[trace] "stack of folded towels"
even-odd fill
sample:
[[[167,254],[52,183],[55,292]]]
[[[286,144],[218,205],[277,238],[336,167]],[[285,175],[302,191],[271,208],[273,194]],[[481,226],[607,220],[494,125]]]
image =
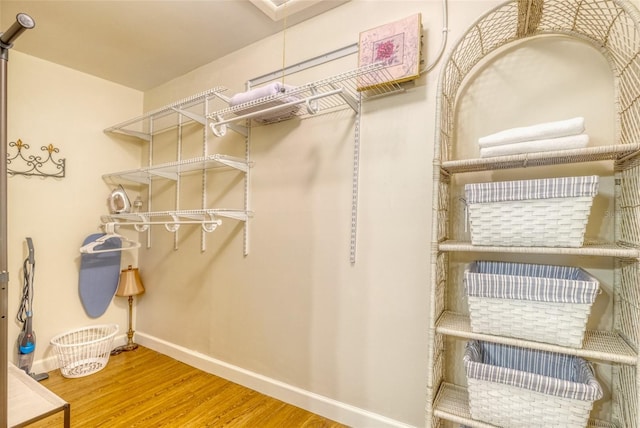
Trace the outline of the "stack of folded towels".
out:
[[[577,117],[564,120],[542,123],[530,126],[509,129],[483,137],[478,140],[481,158],[539,152],[574,149],[586,147],[590,139],[585,133],[584,117]]]
[[[279,106],[292,102],[297,101],[298,97],[286,95],[297,87],[283,84],[279,82],[272,83],[246,92],[239,93],[230,98],[228,102],[230,107],[237,107],[236,114],[246,114],[264,110],[268,108]],[[298,112],[299,105],[295,104],[289,106],[256,116],[253,119],[259,122],[266,123],[274,122],[290,118]]]

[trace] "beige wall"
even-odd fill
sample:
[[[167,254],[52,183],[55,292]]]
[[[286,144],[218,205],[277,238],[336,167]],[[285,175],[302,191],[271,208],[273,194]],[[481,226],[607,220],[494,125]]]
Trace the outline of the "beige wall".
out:
[[[251,196],[255,217],[250,224],[250,256],[242,257],[242,231],[227,224],[208,239],[208,252],[199,253],[196,237],[184,239],[178,252],[173,252],[168,242],[140,254],[150,291],[140,300],[138,326],[144,333],[247,370],[402,423],[419,426],[423,423],[427,341],[431,181],[436,87],[439,67],[403,94],[366,103],[362,119],[357,261],[352,267],[348,258],[353,134],[352,112],[345,112],[252,130],[251,151],[255,166],[252,173]],[[507,60],[486,67],[476,83],[468,86],[460,113],[460,140],[470,140],[506,127],[521,125],[524,116],[535,122],[582,115],[586,117],[593,144],[609,144],[613,126],[611,74],[595,50],[581,44],[536,43]],[[353,1],[315,19],[285,31],[287,65],[356,42],[360,31],[421,11],[428,63],[435,57],[441,34],[441,1]],[[243,81],[281,67],[283,38],[281,34],[255,44],[144,94],[146,110],[217,84],[229,87],[231,94],[243,90]],[[449,1],[449,48],[475,19],[500,2],[478,1]],[[355,56],[284,79],[294,84],[317,80],[357,66]],[[591,324],[607,325],[610,294],[600,300]],[[589,260],[589,269],[607,281],[608,264]],[[612,183],[605,178],[598,204],[606,209]],[[576,76],[573,65],[593,60],[593,65]],[[606,232],[609,218],[595,221]],[[515,62],[524,70],[511,76]],[[524,175],[551,173],[537,169]],[[609,369],[598,368],[605,379]],[[554,173],[569,174],[569,168]]]
[[[422,425],[425,393],[427,344],[430,213],[435,90],[437,78],[435,71],[423,77],[405,93],[366,103],[362,119],[357,258],[355,265],[349,262],[354,114],[348,111],[253,129],[251,138],[252,176],[250,200],[256,217],[250,222],[250,255],[242,256],[242,232],[230,221],[207,237],[207,252],[199,253],[199,233],[181,232],[179,250],[174,252],[169,234],[160,228],[153,232],[153,248],[140,251],[140,265],[149,291],[139,299],[137,325],[140,332],[283,383],[410,425]],[[433,60],[441,41],[442,18],[440,1],[354,1],[286,31],[286,62],[292,64],[356,42],[361,31],[420,12],[424,27],[427,63]],[[281,68],[283,39],[280,33],[145,93],[146,111],[219,84],[228,87],[230,95],[243,90],[245,80]],[[456,39],[471,21],[496,2],[450,2],[451,41]],[[321,79],[357,67],[356,55],[284,79],[286,83],[299,84]],[[233,134],[216,141],[210,134],[210,153],[217,147],[234,151],[243,150],[242,139]]]
[[[116,122],[124,115],[139,115],[142,107],[142,93],[119,85],[11,50],[9,55],[8,70],[8,141],[20,139],[31,147],[27,154],[45,156],[39,148],[52,144],[60,150],[56,157],[66,159],[66,178],[48,178],[13,176],[8,179],[8,244],[10,274],[8,312],[10,361],[14,361],[15,345],[20,326],[15,320],[22,288],[22,263],[27,255],[26,237],[32,237],[35,249],[34,328],[37,334],[36,361],[54,356],[48,342],[53,336],[86,325],[116,322],[123,333],[126,329],[127,318],[126,301],[113,303],[102,317],[93,320],[85,312],[78,296],[79,249],[86,235],[99,232],[100,216],[106,212],[106,199],[111,189],[103,182],[101,175],[109,171],[136,167],[139,163],[140,146],[111,139],[102,132],[105,127]],[[134,261],[135,253],[125,253],[122,259],[123,266]],[[42,365],[35,365],[34,370],[43,370]]]

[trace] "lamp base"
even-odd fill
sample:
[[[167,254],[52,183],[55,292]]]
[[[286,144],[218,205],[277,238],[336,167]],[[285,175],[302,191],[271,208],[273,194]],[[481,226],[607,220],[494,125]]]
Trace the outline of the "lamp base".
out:
[[[110,355],[117,355],[123,352],[130,351],[132,351],[138,348],[138,344],[134,343],[133,343],[125,345],[116,347],[111,351]]]

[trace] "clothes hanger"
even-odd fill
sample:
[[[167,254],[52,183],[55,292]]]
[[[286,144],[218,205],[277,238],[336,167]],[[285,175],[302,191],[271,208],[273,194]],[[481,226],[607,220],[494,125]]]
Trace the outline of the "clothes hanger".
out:
[[[90,254],[128,250],[138,248],[142,245],[139,242],[133,241],[115,232],[115,223],[106,223],[104,226],[106,234],[79,248],[81,253]],[[107,241],[113,238],[120,240],[120,246],[116,247],[111,245]],[[100,246],[105,246],[105,248],[99,249]]]

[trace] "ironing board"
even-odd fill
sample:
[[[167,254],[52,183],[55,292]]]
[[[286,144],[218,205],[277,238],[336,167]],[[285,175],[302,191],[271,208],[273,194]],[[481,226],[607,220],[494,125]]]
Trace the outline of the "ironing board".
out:
[[[79,274],[79,295],[84,308],[88,315],[94,318],[101,316],[107,309],[116,291],[119,279],[121,258],[121,251],[111,251],[105,252],[81,255],[81,264]],[[101,250],[110,249],[116,250],[121,248],[121,241],[116,238],[112,238],[105,241],[105,244],[100,247]],[[98,238],[104,235],[103,233],[90,234],[84,241],[83,245],[93,242]]]
[[[43,386],[22,370],[10,363],[8,366],[8,427],[22,427],[64,410],[64,428],[70,428],[70,404]]]

